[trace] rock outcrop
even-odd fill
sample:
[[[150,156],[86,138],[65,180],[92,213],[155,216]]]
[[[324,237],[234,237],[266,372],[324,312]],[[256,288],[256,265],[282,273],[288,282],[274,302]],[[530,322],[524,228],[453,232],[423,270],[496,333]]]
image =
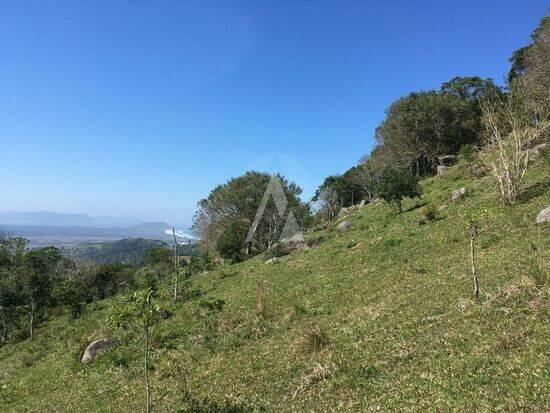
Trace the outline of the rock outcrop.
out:
[[[346,221],[341,222],[336,228],[338,230],[342,232],[347,231],[350,227],[350,222],[346,220]]]
[[[453,192],[451,196],[451,200],[452,202],[456,202],[466,196],[467,192],[466,188],[464,187],[461,188],[454,191]]]
[[[541,223],[550,222],[550,206],[540,211],[536,218],[536,222],[540,224]]]
[[[91,363],[95,360],[99,353],[100,353],[117,344],[119,340],[109,338],[94,341],[88,345],[86,349],[82,358],[82,364],[87,364]]]

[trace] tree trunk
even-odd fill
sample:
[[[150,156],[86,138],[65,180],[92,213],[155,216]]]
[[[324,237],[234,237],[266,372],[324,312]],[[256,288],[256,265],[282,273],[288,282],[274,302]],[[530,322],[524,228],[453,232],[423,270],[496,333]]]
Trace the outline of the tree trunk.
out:
[[[174,226],[172,229],[174,241],[174,264],[175,272],[174,281],[174,285],[173,300],[177,302],[178,294],[178,284],[179,262],[178,247],[176,235]]]
[[[30,311],[30,339],[33,339],[34,337],[34,333],[35,313],[35,304],[34,300],[31,300]]]
[[[473,286],[473,295],[476,300],[479,296],[479,285],[477,276],[476,272],[475,261],[475,240],[477,236],[477,227],[475,223],[471,225],[470,250],[471,266],[471,270]]]
[[[146,412],[149,413],[151,412],[151,400],[149,380],[148,374],[149,348],[149,340],[148,327],[146,327],[145,336],[145,352],[144,369],[144,373],[146,392]]]

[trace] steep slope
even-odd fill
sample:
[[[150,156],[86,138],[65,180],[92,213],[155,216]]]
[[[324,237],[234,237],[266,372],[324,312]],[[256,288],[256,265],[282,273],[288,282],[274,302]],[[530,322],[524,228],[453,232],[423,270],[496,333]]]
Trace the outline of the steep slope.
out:
[[[175,305],[169,304],[169,287],[163,289],[163,302],[170,310],[154,331],[153,399],[157,411],[186,411],[192,398],[195,411],[248,411],[263,408],[268,411],[540,411],[549,410],[550,379],[548,347],[550,343],[548,274],[538,264],[550,250],[549,227],[535,224],[536,213],[550,204],[548,173],[540,169],[529,172],[529,189],[521,202],[509,208],[500,207],[488,178],[463,179],[457,171],[425,180],[422,203],[431,202],[442,208],[436,221],[421,225],[417,200],[408,201],[402,214],[396,215],[378,201],[350,214],[351,230],[340,233],[333,222],[327,229],[307,235],[315,247],[286,256],[269,265],[263,255],[235,265],[227,265],[191,279],[194,295],[203,295]],[[137,411],[143,408],[143,391],[140,356],[122,334],[123,344],[103,354],[93,366],[80,365],[83,350],[91,340],[121,333],[110,331],[104,319],[119,299],[94,303],[76,322],[67,322],[66,315],[55,315],[38,330],[38,339],[0,347],[0,401],[3,411]],[[481,217],[477,264],[481,286],[480,300],[472,301],[469,271],[469,232],[466,218],[474,213]],[[205,315],[198,303],[208,298],[226,301],[222,312]],[[458,203],[448,202],[452,191],[465,185],[470,195]]]

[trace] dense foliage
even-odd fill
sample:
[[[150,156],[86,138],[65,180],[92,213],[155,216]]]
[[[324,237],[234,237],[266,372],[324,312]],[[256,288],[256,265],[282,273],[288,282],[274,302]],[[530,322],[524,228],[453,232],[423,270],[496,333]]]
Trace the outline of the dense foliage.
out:
[[[201,200],[198,204],[199,209],[194,218],[194,229],[206,245],[206,248],[215,247],[218,237],[234,222],[240,222],[244,227],[251,228],[269,187],[276,190],[280,188],[286,207],[282,214],[276,203],[283,200],[275,200],[273,196],[266,196],[263,214],[252,232],[251,247],[258,251],[262,251],[277,240],[284,226],[289,211],[293,212],[298,224],[302,225],[307,218],[309,211],[308,206],[301,201],[299,197],[302,191],[300,187],[294,183],[287,181],[282,175],[273,175],[254,171],[250,171],[239,177],[230,179],[227,183],[218,186],[211,191],[207,198]]]
[[[376,192],[383,200],[395,206],[398,213],[402,212],[402,202],[403,198],[411,198],[420,197],[422,191],[419,185],[418,177],[414,176],[408,169],[401,169],[387,168],[381,175],[376,185]]]

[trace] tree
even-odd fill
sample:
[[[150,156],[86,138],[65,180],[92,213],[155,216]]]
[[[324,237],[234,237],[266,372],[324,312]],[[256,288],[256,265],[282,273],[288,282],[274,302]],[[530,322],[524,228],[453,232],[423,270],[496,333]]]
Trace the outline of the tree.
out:
[[[483,79],[477,76],[471,76],[467,77],[456,77],[442,84],[440,90],[442,93],[446,93],[454,95],[466,100],[480,99],[490,95],[501,93],[500,89],[495,85],[492,79]]]
[[[238,221],[234,221],[228,226],[218,238],[216,248],[221,257],[235,261],[240,261],[242,258],[242,252],[248,232],[248,228],[243,223]]]
[[[250,171],[239,177],[231,179],[227,182],[214,188],[207,197],[199,202],[199,209],[195,215],[193,228],[200,238],[205,240],[206,244],[215,246],[218,238],[232,222],[237,221],[249,226],[253,223],[266,191],[272,179],[272,175],[255,171]],[[255,248],[262,250],[268,248],[275,237],[282,231],[285,221],[285,217],[281,217],[274,201],[270,198],[267,203],[264,213],[255,228],[253,241]],[[287,202],[287,211],[292,210],[295,217],[299,224],[303,223],[309,213],[308,206],[303,203],[299,197],[302,191],[295,183],[289,182],[281,175],[275,175],[279,180]]]
[[[172,252],[168,248],[164,247],[157,247],[149,249],[146,253],[146,263],[149,265],[166,264],[170,264],[172,261]]]
[[[319,204],[321,210],[326,211],[328,221],[332,220],[338,211],[342,206],[342,201],[341,192],[339,186],[339,177],[335,176],[328,176],[323,182],[316,191],[311,201]]]
[[[537,72],[536,66],[547,68],[534,75],[542,82],[541,86],[548,85],[548,76],[544,77],[544,73],[548,74],[549,58],[549,54],[550,16],[544,16],[541,20],[539,25],[531,35],[532,43],[513,52],[509,60],[511,67],[508,76],[508,84],[511,86],[517,79],[521,78],[531,72]]]
[[[387,202],[393,205],[399,214],[402,212],[402,199],[406,197],[413,198],[420,197],[422,192],[418,182],[418,178],[412,174],[406,169],[400,169],[387,168],[378,180],[376,187],[376,191],[377,195]]]
[[[384,146],[384,156],[391,159],[391,163],[409,166],[415,175],[422,175],[434,170],[439,155],[457,153],[461,145],[476,143],[481,126],[479,112],[476,104],[453,93],[439,93],[434,91],[409,94],[393,103],[386,112],[386,118],[376,130],[376,138],[379,145]],[[461,94],[471,93],[470,88],[463,85]],[[456,79],[447,89],[451,90],[451,86],[458,87]]]
[[[22,288],[22,292],[28,307],[29,313],[29,328],[30,338],[34,339],[34,330],[37,313],[47,306],[51,297],[52,278],[53,272],[57,264],[61,260],[61,255],[58,249],[54,247],[47,247],[29,251],[25,254],[23,266],[18,269]]]
[[[109,323],[119,328],[131,331],[141,336],[141,344],[136,347],[143,352],[144,368],[143,372],[144,376],[146,399],[146,413],[152,412],[152,400],[149,380],[150,360],[150,335],[152,326],[158,321],[160,308],[156,300],[156,295],[155,290],[149,288],[135,293],[127,299],[126,304],[115,310],[109,317]]]
[[[344,173],[344,177],[349,182],[355,196],[354,203],[363,199],[371,199],[373,195],[375,176],[370,159],[360,161],[359,165],[354,166]]]

